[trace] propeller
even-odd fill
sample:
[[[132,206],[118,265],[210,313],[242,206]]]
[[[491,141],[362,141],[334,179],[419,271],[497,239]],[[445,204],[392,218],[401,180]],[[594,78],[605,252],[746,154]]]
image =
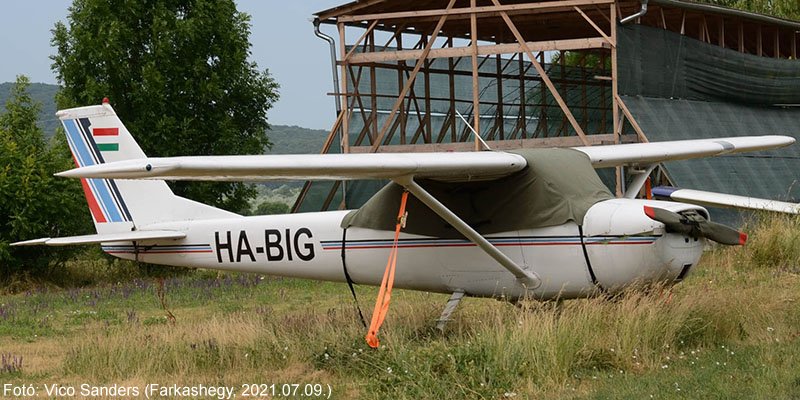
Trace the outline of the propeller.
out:
[[[747,234],[725,225],[710,221],[701,215],[695,210],[690,210],[679,214],[668,210],[648,206],[644,206],[644,213],[649,217],[664,224],[668,232],[680,233],[693,237],[703,237],[724,245],[744,245],[747,240]]]

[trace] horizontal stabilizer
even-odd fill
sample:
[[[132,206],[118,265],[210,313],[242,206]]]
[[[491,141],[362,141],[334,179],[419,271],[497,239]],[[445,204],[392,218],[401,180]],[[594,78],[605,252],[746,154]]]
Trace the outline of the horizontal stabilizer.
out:
[[[146,231],[135,231],[116,233],[96,234],[54,238],[42,238],[12,243],[11,246],[27,246],[38,245],[59,246],[100,243],[109,242],[136,241],[163,239],[181,239],[186,237],[185,232],[161,230]]]
[[[653,196],[669,199],[675,201],[705,206],[749,209],[769,211],[793,214],[800,214],[800,204],[779,201],[767,199],[742,196],[689,189],[683,189],[666,186],[660,186],[652,189]]]

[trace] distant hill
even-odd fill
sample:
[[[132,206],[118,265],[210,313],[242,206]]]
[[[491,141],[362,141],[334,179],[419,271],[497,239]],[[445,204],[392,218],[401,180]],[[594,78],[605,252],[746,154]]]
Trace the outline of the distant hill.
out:
[[[273,125],[268,132],[268,136],[273,145],[272,149],[265,151],[269,154],[307,154],[318,153],[321,149],[328,132],[324,130],[317,130],[304,128],[297,126]],[[54,98],[58,89],[58,85],[39,83],[32,83],[29,90],[33,99],[41,103],[42,107],[39,119],[40,125],[43,129],[47,137],[51,137],[55,132],[59,123],[55,115],[57,109]],[[13,83],[0,83],[0,115],[5,111],[5,105],[9,97]]]
[[[46,137],[50,137],[55,133],[55,129],[59,124],[58,120],[55,116],[57,109],[54,98],[58,89],[57,85],[38,83],[32,83],[29,88],[29,92],[34,100],[40,102],[42,105],[39,118],[39,126],[44,130]],[[5,105],[9,98],[13,83],[5,82],[7,83],[0,83],[0,114],[5,113]]]

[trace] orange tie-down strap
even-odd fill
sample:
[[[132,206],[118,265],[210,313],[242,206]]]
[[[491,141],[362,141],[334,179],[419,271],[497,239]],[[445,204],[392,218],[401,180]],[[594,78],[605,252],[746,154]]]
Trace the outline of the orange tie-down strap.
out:
[[[393,243],[376,302],[373,312],[371,322],[366,338],[368,345],[373,348],[378,348],[380,343],[377,337],[378,330],[384,321],[388,312],[395,273],[398,249],[398,243],[400,230],[405,224],[406,213],[405,212],[408,195],[408,191],[404,191],[401,198],[400,208],[398,214]]]

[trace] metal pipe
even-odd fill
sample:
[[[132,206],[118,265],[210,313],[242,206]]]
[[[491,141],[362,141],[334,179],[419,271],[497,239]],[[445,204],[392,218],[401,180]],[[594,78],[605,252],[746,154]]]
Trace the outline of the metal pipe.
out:
[[[334,39],[330,36],[325,34],[320,31],[320,24],[321,22],[319,18],[315,18],[313,21],[315,35],[320,38],[328,42],[330,50],[330,56],[334,90],[337,116],[342,110],[341,101],[339,91],[339,78],[336,63],[337,63],[336,54],[336,48]]]
[[[392,179],[398,184],[404,187],[417,198],[469,240],[474,243],[502,266],[514,275],[519,283],[523,285],[526,289],[537,289],[541,284],[541,279],[530,271],[518,265],[480,234],[423,188],[416,183],[411,176]]]
[[[648,5],[648,0],[641,0],[641,7],[640,11],[625,18],[620,21],[620,24],[625,24],[635,19],[643,16],[647,13]]]
[[[340,94],[339,77],[337,66],[336,49],[335,41],[332,37],[321,32],[320,27],[321,22],[319,18],[315,18],[313,21],[315,37],[316,36],[328,42],[330,51],[330,59],[333,82],[336,111],[337,119],[342,112],[342,103]],[[345,153],[346,145],[346,132],[340,127],[341,136],[340,137],[340,149],[341,153]],[[342,193],[342,204],[344,204],[346,209],[347,189],[347,181],[341,181]]]

